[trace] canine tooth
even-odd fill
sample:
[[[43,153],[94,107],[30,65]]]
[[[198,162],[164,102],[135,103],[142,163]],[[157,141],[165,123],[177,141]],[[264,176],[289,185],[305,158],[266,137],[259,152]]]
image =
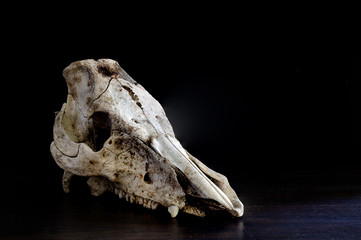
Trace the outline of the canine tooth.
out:
[[[129,194],[125,194],[126,201],[129,201],[130,195]]]
[[[151,209],[152,200],[149,200],[147,204],[147,208],[150,209]]]
[[[115,187],[114,192],[117,196],[119,194],[119,190],[116,188]]]
[[[177,216],[177,215],[179,211],[179,208],[178,207],[173,205],[173,206],[168,207],[168,211],[173,219],[174,218]]]

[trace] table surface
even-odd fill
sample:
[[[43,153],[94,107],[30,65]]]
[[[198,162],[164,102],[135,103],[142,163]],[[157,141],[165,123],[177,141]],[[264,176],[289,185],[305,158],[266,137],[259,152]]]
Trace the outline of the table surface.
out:
[[[203,218],[194,217],[186,214],[179,214],[176,219],[171,219],[165,208],[160,208],[154,211],[146,209],[119,199],[110,193],[99,197],[94,197],[90,195],[83,180],[75,180],[71,194],[66,194],[60,191],[57,186],[49,190],[38,190],[33,193],[26,187],[12,191],[17,197],[7,198],[0,208],[1,230],[0,239],[114,239],[241,239],[278,239],[361,239],[361,178],[357,176],[308,176],[256,177],[228,176],[229,181],[245,205],[245,215],[241,218],[227,218],[223,217]]]

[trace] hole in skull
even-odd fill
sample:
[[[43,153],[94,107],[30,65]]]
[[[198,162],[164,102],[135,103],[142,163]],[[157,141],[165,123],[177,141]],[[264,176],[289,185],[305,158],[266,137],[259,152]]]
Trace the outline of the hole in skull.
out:
[[[138,124],[139,124],[139,121],[133,118],[132,117],[132,121]]]
[[[146,172],[143,179],[144,181],[145,182],[149,184],[153,183],[152,182],[149,175],[149,172]]]
[[[104,76],[110,77],[111,76],[117,73],[115,71],[104,66],[99,66],[98,68],[98,72],[102,74]]]
[[[108,140],[111,134],[111,130],[112,126],[111,119],[109,118],[109,114],[104,112],[96,112],[92,115],[94,130],[94,142],[95,150],[98,151],[102,149],[104,144],[106,140]]]

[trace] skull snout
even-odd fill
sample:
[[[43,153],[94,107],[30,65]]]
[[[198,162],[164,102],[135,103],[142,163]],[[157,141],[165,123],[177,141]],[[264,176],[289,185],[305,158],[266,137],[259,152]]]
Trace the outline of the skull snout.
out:
[[[227,196],[227,193],[217,186],[205,172],[198,167],[197,162],[193,161],[194,157],[189,154],[181,145],[177,139],[170,136],[165,136],[161,135],[158,137],[153,139],[152,144],[153,148],[161,155],[162,155],[173,168],[179,169],[178,173],[182,173],[182,176],[185,176],[190,184],[195,188],[197,193],[196,196],[199,198],[206,199],[214,201],[227,210],[233,215],[239,217],[243,215],[243,205],[239,204],[241,201],[235,202],[230,199],[236,195]],[[222,179],[220,183],[230,188],[227,180]],[[216,173],[220,176],[225,177],[218,173]]]

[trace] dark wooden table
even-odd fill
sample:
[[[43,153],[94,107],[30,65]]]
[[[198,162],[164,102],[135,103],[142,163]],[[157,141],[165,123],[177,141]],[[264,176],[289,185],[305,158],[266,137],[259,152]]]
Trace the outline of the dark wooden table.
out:
[[[43,189],[37,188],[32,194],[29,185],[10,191],[13,196],[6,195],[5,202],[1,205],[0,219],[1,239],[102,239],[240,239],[263,239],[267,240],[278,239],[325,239],[361,239],[361,176],[322,176],[318,175],[306,176],[298,176],[294,176],[262,177],[228,176],[231,183],[245,205],[245,216],[239,219],[218,217],[204,219],[183,214],[178,215],[177,219],[171,219],[165,208],[160,208],[155,211],[147,210],[119,199],[109,193],[99,197],[90,196],[83,180],[77,179],[72,187],[73,192],[67,195],[63,193],[58,185],[51,189]]]

